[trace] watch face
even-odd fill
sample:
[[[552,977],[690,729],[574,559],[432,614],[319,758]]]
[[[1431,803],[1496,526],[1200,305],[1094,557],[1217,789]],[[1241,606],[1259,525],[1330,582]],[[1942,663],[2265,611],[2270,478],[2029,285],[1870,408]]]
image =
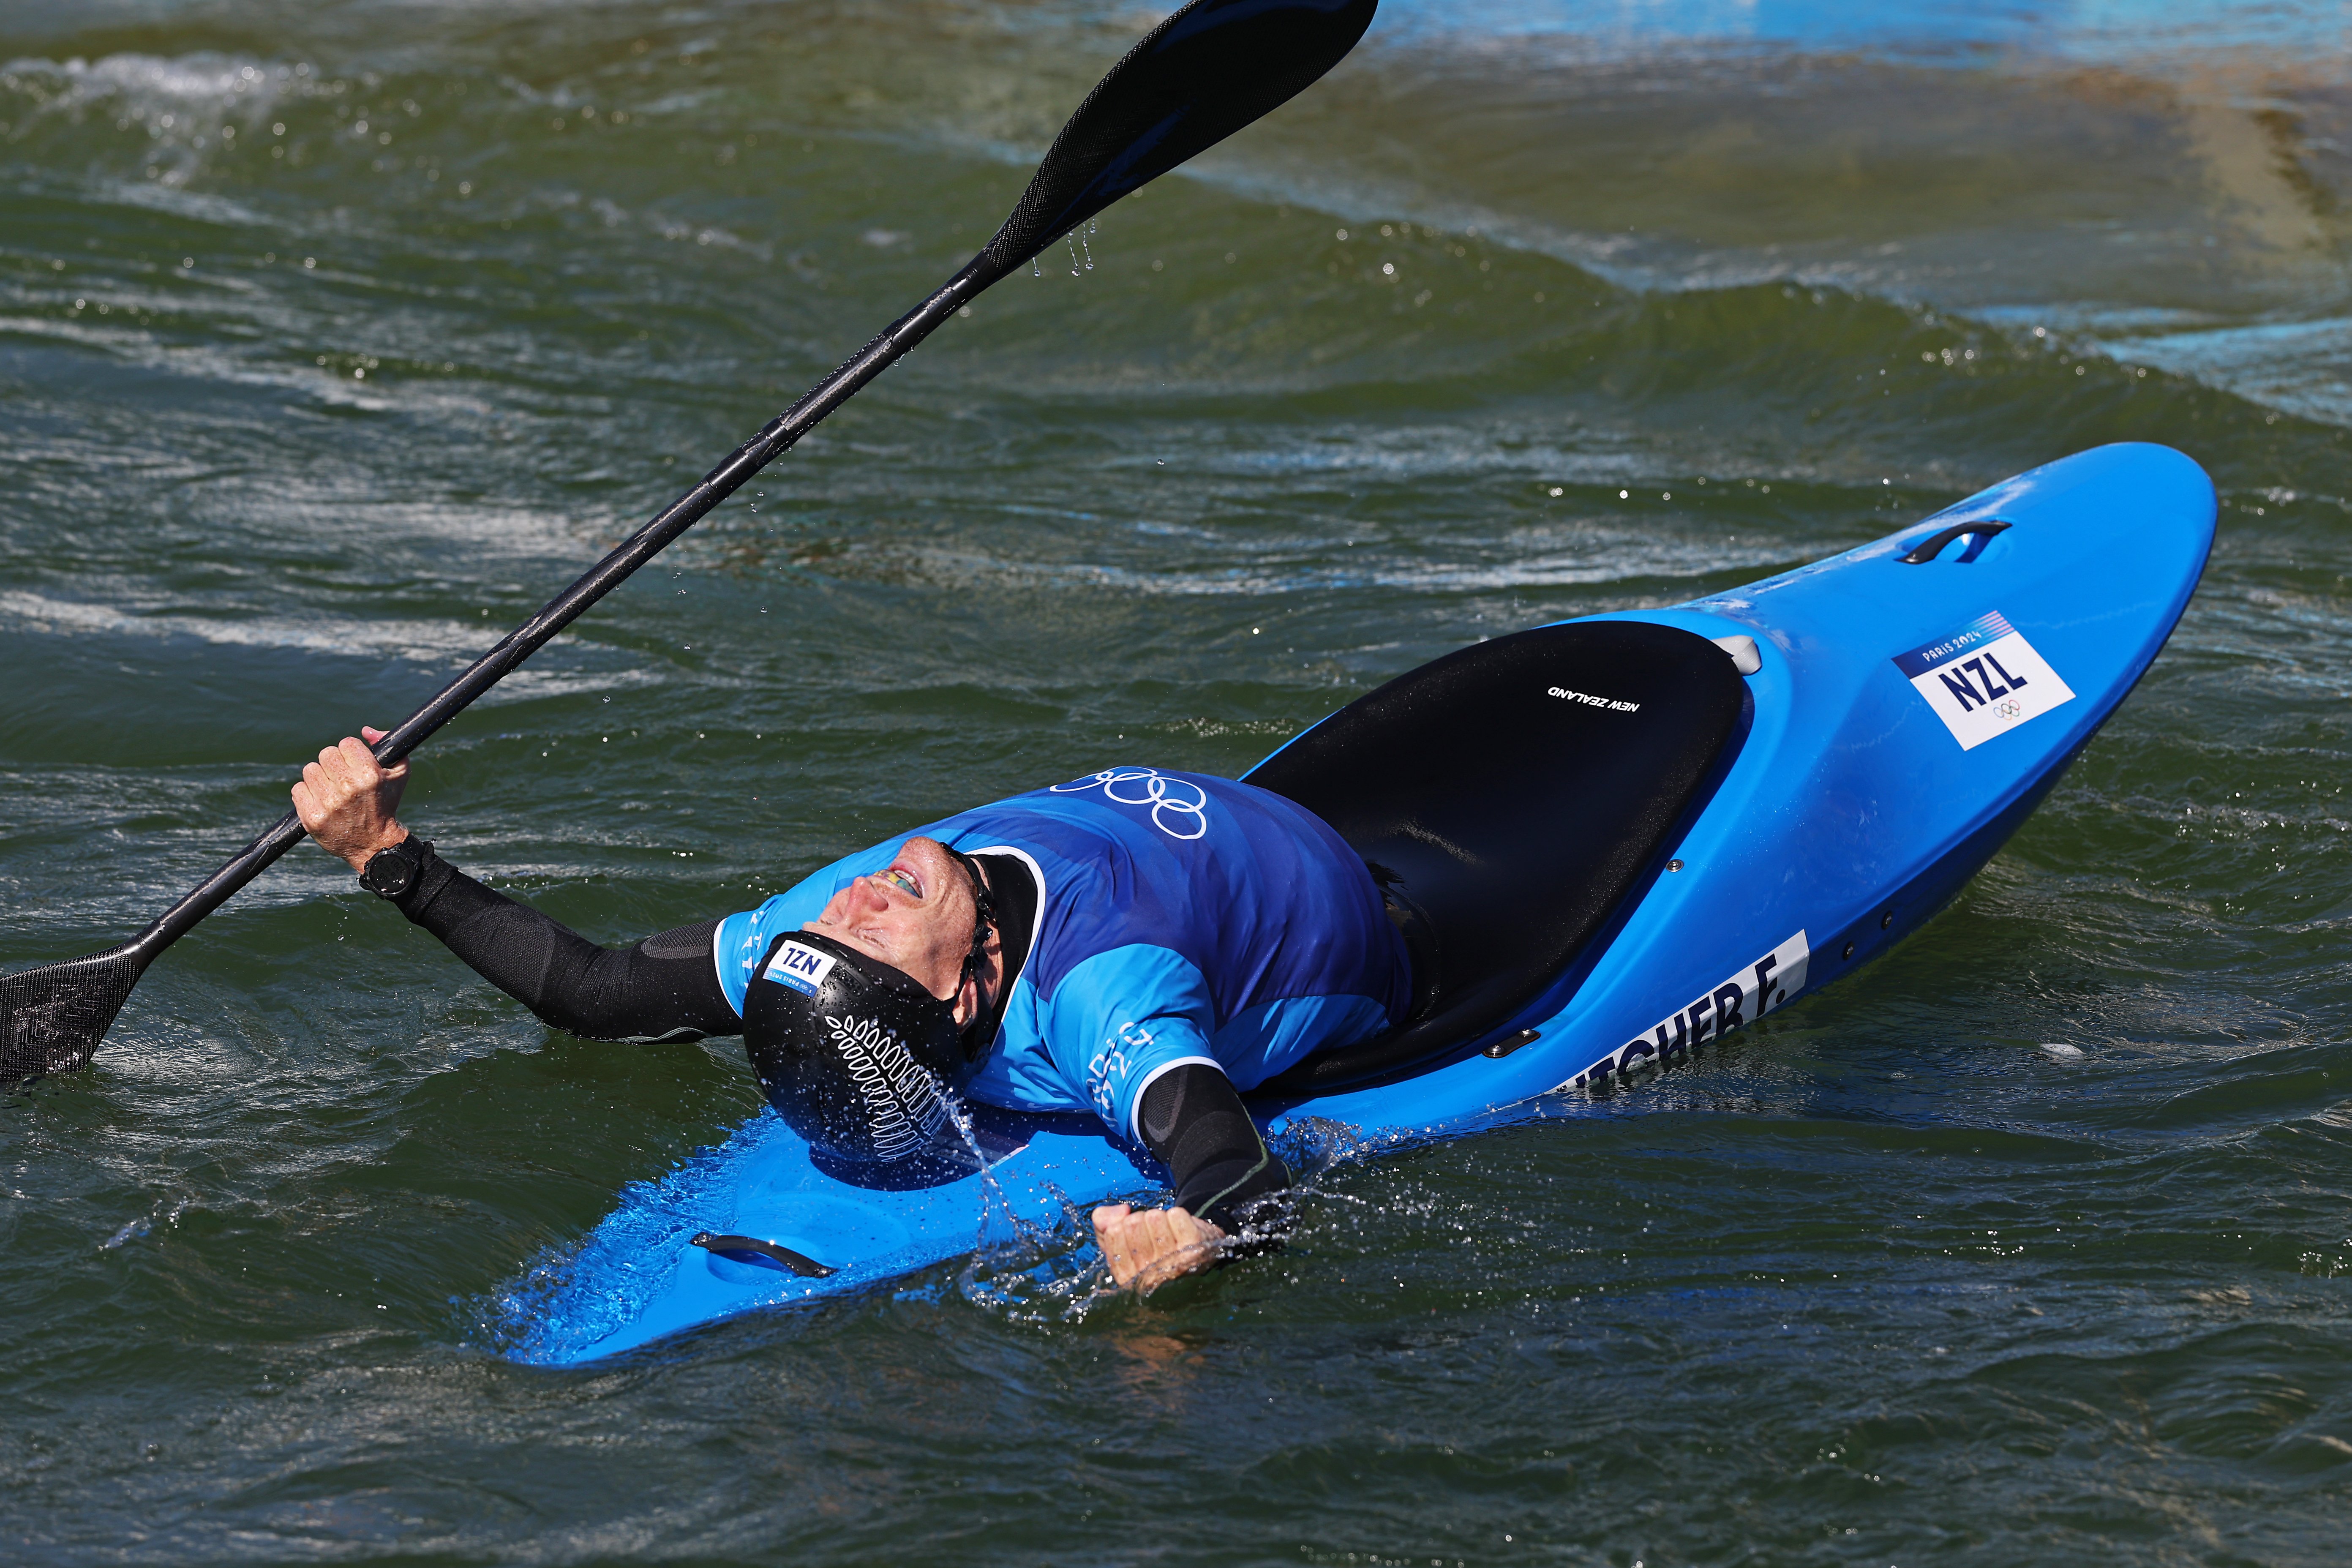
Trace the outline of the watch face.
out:
[[[383,897],[396,897],[406,890],[414,878],[416,867],[413,854],[404,844],[380,850],[370,860],[360,879],[364,888]]]

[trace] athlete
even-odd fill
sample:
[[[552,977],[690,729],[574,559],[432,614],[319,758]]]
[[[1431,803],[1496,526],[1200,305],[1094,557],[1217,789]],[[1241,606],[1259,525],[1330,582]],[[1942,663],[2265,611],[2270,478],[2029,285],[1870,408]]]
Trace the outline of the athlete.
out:
[[[1313,1052],[1360,1041],[1405,1020],[1413,1002],[1412,964],[1399,927],[1364,864],[1328,826],[1288,799],[1232,780],[1139,767],[1113,768],[951,816],[835,863],[758,907],[607,950],[456,869],[396,819],[408,766],[380,767],[368,747],[384,732],[366,729],[320,752],[291,792],[303,826],[375,891],[549,1025],[585,1037],[641,1042],[740,1035],[765,1098],[824,1161],[855,1164],[917,1158],[948,1137],[949,1093],[1020,1110],[1087,1110],[1169,1168],[1176,1194],[1167,1208],[1097,1207],[1092,1222],[1117,1285],[1143,1292],[1278,1237],[1287,1171],[1265,1145],[1238,1096]]]

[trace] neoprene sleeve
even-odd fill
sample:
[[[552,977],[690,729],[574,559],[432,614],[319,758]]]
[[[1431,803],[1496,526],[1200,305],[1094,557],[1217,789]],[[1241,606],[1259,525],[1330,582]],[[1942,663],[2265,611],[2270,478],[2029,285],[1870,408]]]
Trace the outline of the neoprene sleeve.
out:
[[[428,852],[415,882],[395,903],[408,919],[442,941],[456,955],[550,1026],[588,1037],[636,1042],[690,1039],[740,1034],[742,1025],[719,983],[711,950],[716,921],[674,930],[616,951],[595,945],[542,912],[491,889]]]
[[[1246,1229],[1262,1234],[1276,1224],[1276,1206],[1262,1201],[1289,1185],[1289,1173],[1281,1160],[1266,1148],[1231,1081],[1215,1067],[1197,1063],[1180,1065],[1154,1079],[1144,1091],[1139,1121],[1147,1146],[1169,1169],[1176,1185],[1176,1205],[1236,1237]],[[1269,1242],[1273,1237],[1261,1234],[1253,1238]]]

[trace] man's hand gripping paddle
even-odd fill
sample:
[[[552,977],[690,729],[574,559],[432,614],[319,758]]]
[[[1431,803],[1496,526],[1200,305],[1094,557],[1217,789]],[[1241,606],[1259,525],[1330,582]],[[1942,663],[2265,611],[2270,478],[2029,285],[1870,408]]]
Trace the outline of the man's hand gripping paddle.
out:
[[[982,251],[932,296],[898,320],[373,747],[380,762],[400,761],[972,299],[1090,216],[1276,108],[1323,75],[1352,48],[1370,23],[1378,0],[1193,0],[1145,37],[1094,89],[1060,132],[1011,216]],[[130,942],[103,952],[0,977],[0,1084],[75,1069],[89,1061],[139,976],[159,954],[305,837],[299,818],[291,811]]]

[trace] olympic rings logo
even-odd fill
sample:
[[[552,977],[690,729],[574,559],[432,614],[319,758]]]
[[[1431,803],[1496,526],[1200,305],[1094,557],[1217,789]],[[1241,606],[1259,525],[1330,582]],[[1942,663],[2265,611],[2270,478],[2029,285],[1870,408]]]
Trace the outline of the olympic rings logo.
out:
[[[1151,821],[1158,829],[1177,840],[1198,840],[1208,831],[1206,791],[1188,781],[1166,777],[1155,769],[1104,770],[1082,779],[1051,786],[1048,793],[1071,794],[1100,787],[1108,800],[1124,805],[1150,808]]]

